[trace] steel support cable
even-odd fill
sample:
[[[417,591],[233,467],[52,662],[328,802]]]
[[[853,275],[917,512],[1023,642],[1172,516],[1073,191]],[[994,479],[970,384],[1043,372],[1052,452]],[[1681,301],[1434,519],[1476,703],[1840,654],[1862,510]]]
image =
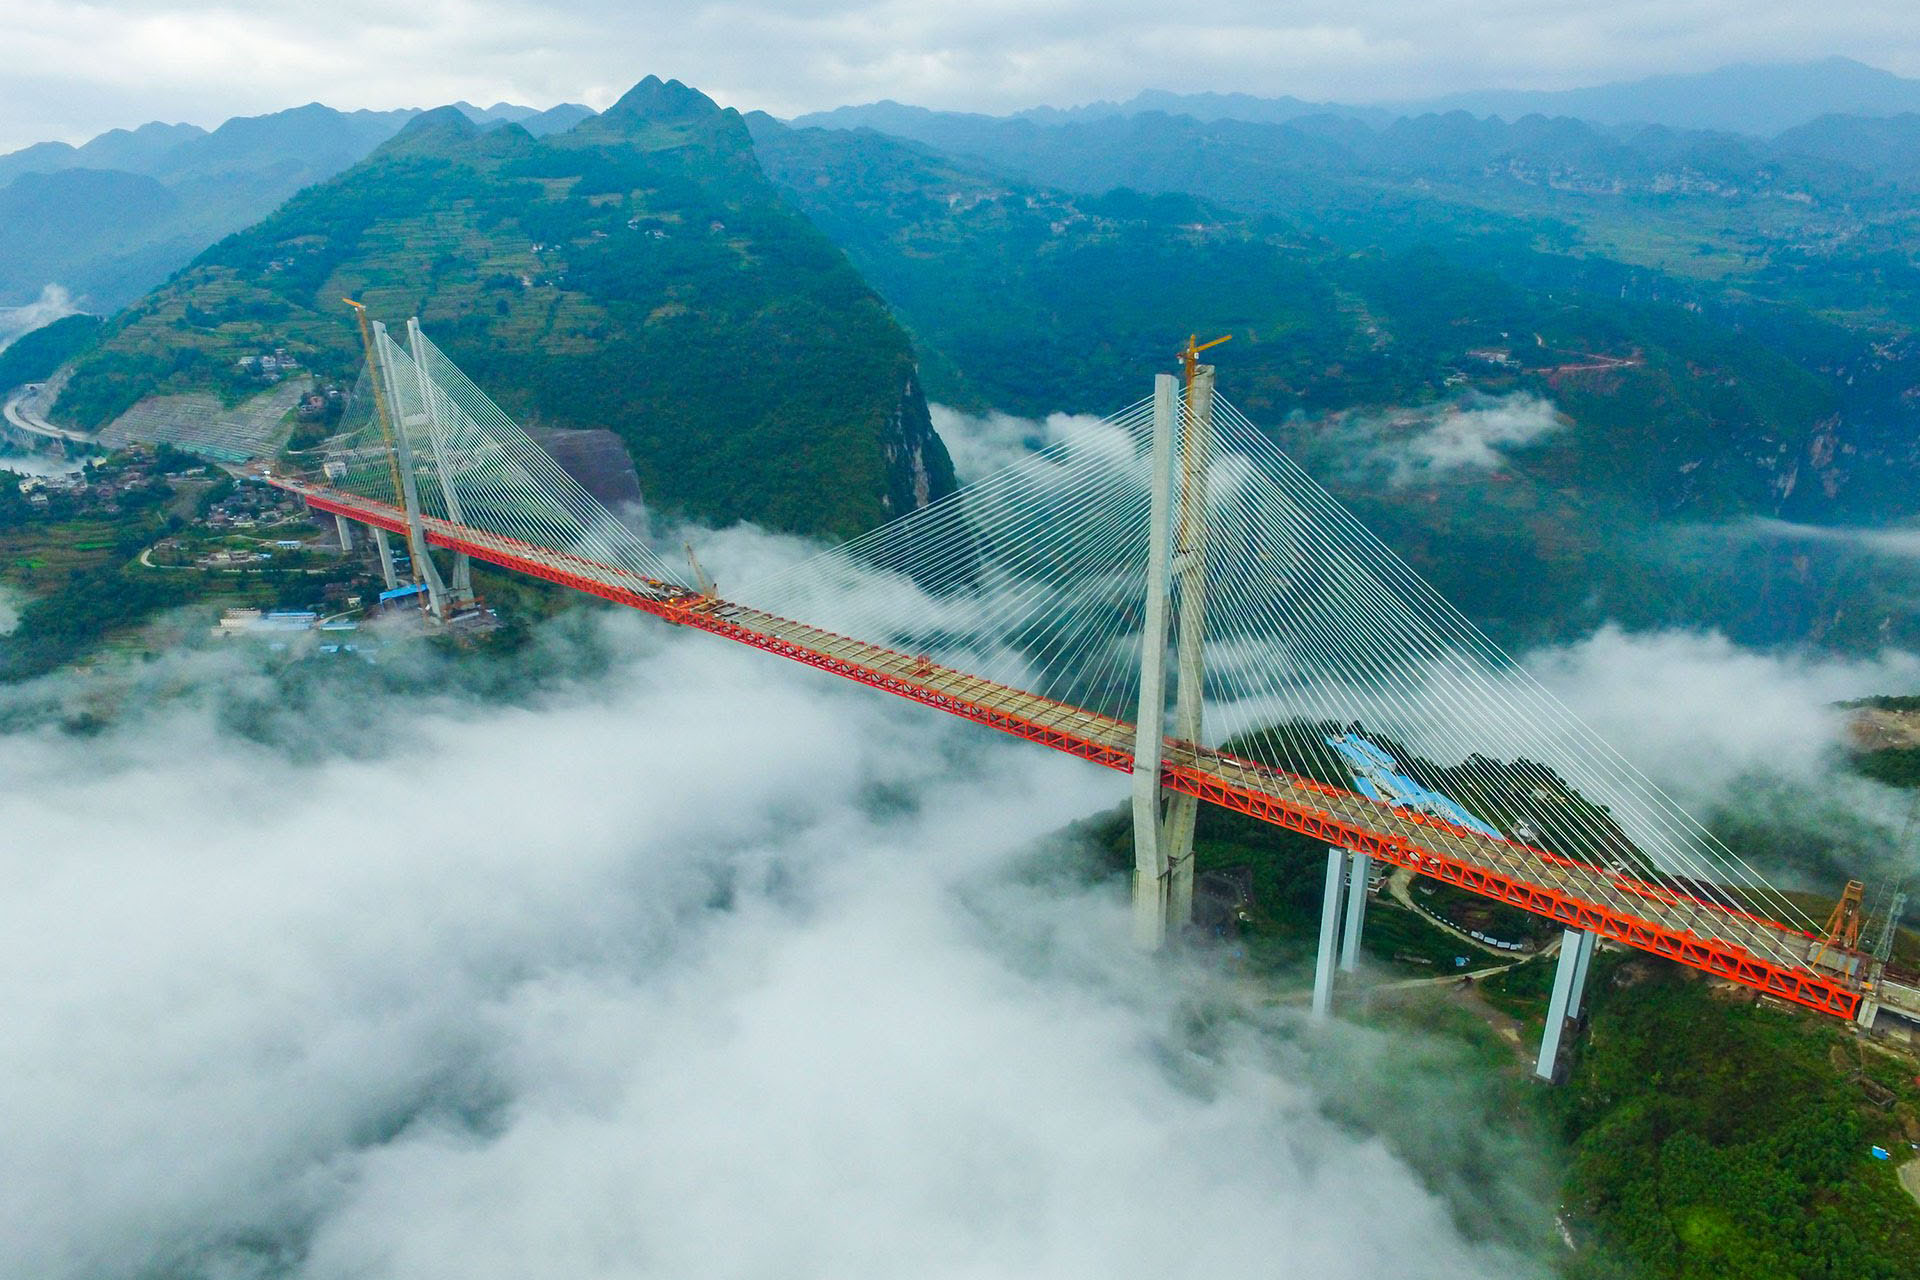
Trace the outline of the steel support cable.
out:
[[[1086,627],[1086,614],[1112,613],[1107,588],[1116,575],[1126,576],[1129,543],[1137,539],[1136,521],[1127,508],[1133,504],[1109,499],[1128,499],[1132,479],[1123,472],[1116,483],[1103,483],[1103,492],[1066,494],[1077,506],[1106,511],[1097,523],[1065,528],[1045,541],[1053,545],[1040,547],[1032,565],[1015,565],[1011,576],[1025,583],[1021,594],[1001,593],[987,604],[999,606],[1000,613],[981,625],[1024,654],[1042,677],[1043,687],[1034,691],[1044,696],[1064,680],[1078,680],[1083,650],[1100,644],[1101,630]],[[1043,496],[1051,507],[1061,501],[1060,485],[1051,483]],[[985,540],[1004,547],[1008,539],[998,531],[990,531]],[[1016,523],[1021,534],[1032,533],[1031,517],[1024,516]],[[1050,522],[1045,528],[1052,534],[1059,527]]]
[[[1654,824],[1656,830],[1656,834],[1663,829],[1668,832],[1668,839],[1671,839],[1671,827],[1667,825],[1666,821],[1660,812],[1660,806],[1649,806],[1653,812],[1651,816],[1654,818]],[[1687,829],[1690,833],[1687,841],[1683,842],[1683,849],[1686,844],[1691,844],[1696,831],[1700,834],[1708,834],[1710,838],[1710,833],[1704,833],[1704,829],[1701,829],[1688,818],[1683,829]],[[1607,778],[1612,777],[1617,777],[1619,771],[1617,767],[1609,767],[1597,771],[1604,785]],[[1733,880],[1737,882],[1743,880],[1748,881],[1750,888],[1754,887],[1749,877],[1741,874],[1736,870],[1730,875],[1723,871],[1721,875],[1728,879]],[[1517,668],[1517,664],[1514,664],[1510,658],[1506,658],[1504,665],[1508,667],[1512,667]],[[1717,888],[1718,887],[1711,884],[1717,877],[1710,876],[1706,878],[1710,886]],[[1659,875],[1669,874],[1670,873],[1655,870],[1656,877]],[[1266,443],[1266,449],[1271,450],[1272,448],[1271,443]],[[1406,573],[1410,573],[1410,570],[1405,570],[1404,565],[1399,567]],[[1698,864],[1690,858],[1687,860],[1697,866]],[[1743,909],[1740,904],[1733,904],[1738,909]],[[1643,797],[1640,803],[1644,806],[1646,802]],[[1787,913],[1789,918],[1796,913],[1790,912]],[[1617,753],[1612,753],[1609,747],[1609,751],[1613,756],[1617,757]],[[1305,483],[1310,486],[1312,481],[1308,480]],[[1500,654],[1498,657],[1505,658],[1505,654]],[[1427,593],[1432,594],[1429,587]],[[1365,533],[1364,528],[1362,530],[1363,536]],[[1297,472],[1297,466],[1293,470]],[[1426,586],[1422,582],[1420,586]],[[1485,637],[1478,637],[1483,640]],[[1377,538],[1372,541],[1377,542]],[[1770,890],[1770,885],[1766,888]],[[1314,489],[1318,486],[1312,486]],[[1587,754],[1583,752],[1582,755]],[[1669,805],[1672,803],[1669,801]],[[1764,901],[1764,893],[1763,898]]]
[[[526,470],[545,507],[569,517],[574,529],[555,519],[552,526],[569,534],[582,549],[603,551],[621,565],[645,576],[674,581],[662,560],[599,502],[591,497],[540,447],[424,335],[420,337],[429,380],[473,425],[477,433]]]
[[[1389,635],[1404,634],[1404,627],[1382,620],[1372,636],[1355,632],[1350,610],[1378,608],[1364,599],[1382,586],[1372,572],[1356,572],[1349,574],[1318,574],[1328,590],[1308,596],[1318,613],[1311,617],[1306,609],[1282,609],[1278,616],[1284,628],[1288,619],[1297,619],[1317,632],[1327,626],[1317,614],[1332,618],[1346,639],[1324,638],[1311,646],[1320,664],[1334,672],[1333,680],[1350,688],[1345,701],[1364,696],[1375,709],[1372,717],[1416,745],[1421,737],[1443,736],[1463,762],[1453,770],[1493,797],[1512,790],[1469,744],[1458,730],[1462,709],[1445,683],[1427,679],[1415,684],[1407,679],[1407,661],[1397,655],[1383,662],[1361,663],[1362,670],[1339,675],[1340,669],[1356,665],[1331,656],[1343,647],[1358,655],[1382,655]],[[1446,694],[1453,708],[1410,717],[1387,696],[1397,684],[1403,696],[1433,706],[1435,697]],[[1257,592],[1265,607],[1272,608],[1285,591],[1285,584],[1276,583],[1280,590]],[[1299,519],[1300,506],[1281,495],[1280,509]],[[1293,533],[1296,544],[1308,548],[1313,540],[1306,530]],[[1530,807],[1523,803],[1510,805],[1526,815]],[[1299,627],[1288,627],[1288,634],[1301,634]],[[1330,550],[1335,557],[1341,555],[1336,544]],[[1341,777],[1345,767],[1335,761]],[[1361,588],[1357,599],[1352,589]],[[1319,558],[1330,558],[1325,550]]]
[[[1700,861],[1691,853],[1691,841],[1682,840],[1675,847],[1667,850],[1670,858],[1692,868],[1697,873],[1700,868]],[[1668,844],[1674,841],[1674,834],[1670,826],[1655,823],[1655,834],[1659,835],[1663,828],[1667,835],[1659,843]],[[1701,877],[1704,886],[1716,891],[1722,892],[1715,883],[1717,877],[1713,873]],[[1656,871],[1655,877],[1671,873]],[[1729,903],[1739,910],[1741,905],[1735,903]],[[1602,776],[1603,782],[1608,772],[1603,772]]]
[[[893,546],[871,537],[861,540],[866,546],[839,549],[803,563],[798,569],[817,578],[824,568],[841,576],[894,572],[904,572],[924,594],[936,596],[962,579],[1002,573],[1007,567],[990,559],[994,546],[1006,542],[982,509],[983,502],[949,501],[939,508],[929,508],[883,529]],[[789,606],[798,591],[816,589],[795,570],[787,570],[772,588],[765,584],[749,585],[738,596],[776,610]],[[1013,493],[996,495],[999,506],[1017,508],[1036,499],[1017,490]],[[1028,483],[1021,477],[1000,481],[1002,488]],[[937,563],[937,556],[946,556],[948,564]]]
[[[978,491],[966,491],[860,539],[864,546],[838,548],[737,593],[740,597],[777,611],[792,605],[795,596],[816,590],[802,575],[843,577],[877,571],[902,571],[933,590],[919,593],[920,602],[962,576],[1014,582],[1013,590],[997,589],[997,604],[1005,612],[1019,604],[1019,576],[1044,562],[1050,551],[1047,537],[1010,539],[1000,525],[1017,525],[1023,535],[1032,531],[1036,523],[1035,504],[1053,502],[1065,482],[1079,482],[1076,473],[1096,473],[1101,459],[1092,455],[1040,479],[1027,474],[1003,475],[991,483],[989,501],[983,501]],[[928,551],[945,554],[957,550],[973,557],[986,557],[986,564],[929,564]],[[953,627],[951,603],[943,603],[935,625]],[[1010,565],[1003,554],[1010,541],[1016,549]],[[931,539],[921,525],[936,524],[937,528]],[[1072,453],[1072,441],[1057,453]],[[1053,526],[1041,524],[1041,532],[1047,535]],[[991,556],[996,549],[1003,553],[997,562]],[[1003,619],[998,624],[1003,631],[1009,624]]]
[[[1010,487],[1012,491],[994,495],[991,501],[975,502],[955,511],[938,538],[931,540],[920,534],[900,539],[906,545],[892,555],[869,546],[862,558],[885,568],[900,566],[912,568],[914,578],[935,592],[984,571],[1015,576],[1039,571],[1053,551],[1052,543],[1062,535],[1063,528],[1041,518],[1050,513],[1033,508],[1054,505],[1066,481],[1073,478],[1084,494],[1084,481],[1056,472],[1045,477],[1043,488],[1034,480]],[[1095,471],[1099,460],[1093,457],[1075,465],[1077,471]],[[929,563],[928,553],[948,554],[949,564]],[[1014,526],[1018,536],[1011,536],[1003,526]],[[1037,523],[1041,536],[1033,537]]]
[[[988,604],[1000,607],[983,626],[1006,645],[1025,655],[1039,685],[1033,692],[1050,697],[1063,681],[1076,681],[1085,651],[1100,644],[1105,627],[1087,625],[1090,615],[1113,614],[1101,598],[1104,593],[1089,589],[1088,583],[1106,584],[1127,558],[1134,534],[1127,511],[1110,512],[1101,527],[1085,531],[1079,540],[1077,561],[1066,564],[1064,572],[1052,576],[1024,575],[1024,586],[1016,593],[1003,593]]]
[[[1497,775],[1490,779],[1487,772],[1477,769],[1471,775],[1484,786],[1491,780],[1495,785],[1488,788],[1497,796],[1503,791],[1513,795],[1511,789],[1500,785]],[[1573,831],[1576,847],[1592,850],[1596,839],[1583,829],[1576,827]],[[1517,806],[1522,813],[1545,826],[1551,827],[1560,825],[1546,821],[1545,816],[1531,810],[1530,806],[1522,804]],[[1370,572],[1359,577],[1363,585],[1381,586],[1376,575]],[[1362,652],[1370,651],[1378,645],[1378,641],[1363,642],[1359,646]],[[1446,690],[1446,682],[1436,682],[1429,677],[1425,682],[1429,687],[1437,685],[1440,690]],[[1383,620],[1376,629],[1383,637],[1390,628]],[[1474,753],[1469,752],[1463,756],[1465,763],[1472,767]],[[1606,862],[1605,844],[1600,845],[1601,862]],[[1456,701],[1456,718],[1462,709]],[[1437,717],[1442,724],[1447,722],[1446,716]],[[1451,658],[1458,656],[1443,653],[1442,657]],[[1417,741],[1417,735],[1410,735],[1410,740]]]
[[[878,564],[849,563],[839,567],[843,572],[904,571],[920,586],[929,576],[935,577],[934,592],[922,591],[919,597],[923,601],[947,583],[938,566],[929,566],[922,554],[926,548],[925,539],[915,536],[904,540],[911,544],[895,551],[867,549],[867,557]],[[952,537],[942,537],[936,545],[938,549],[954,547],[977,552],[982,544],[1005,544],[1005,537],[989,527],[985,532],[976,512],[973,519],[957,517],[949,522],[959,533]],[[990,587],[996,579],[1017,583],[1029,566],[1018,558],[1013,564],[990,562],[984,566]],[[777,608],[788,601],[757,588],[748,587],[741,595]],[[951,602],[943,602],[936,625],[953,626],[950,614],[954,612]],[[1047,549],[1043,546],[1028,546],[1025,558],[1044,558]],[[993,588],[1003,610],[1011,605],[1005,588]],[[974,567],[964,567],[963,572],[978,575]],[[1022,516],[1023,523],[1031,525],[1031,517]],[[1003,631],[1008,624],[1002,622],[1000,626]],[[898,619],[889,619],[896,626]],[[815,568],[821,567],[816,559]]]
[[[1064,569],[1072,580],[1058,609],[1067,625],[1056,627],[1036,658],[1043,669],[1053,672],[1037,692],[1052,698],[1063,682],[1097,688],[1106,676],[1087,681],[1086,660],[1089,653],[1111,657],[1117,639],[1127,628],[1127,604],[1137,606],[1139,592],[1144,590],[1144,559],[1140,554],[1144,541],[1145,485],[1126,484],[1107,514],[1100,540],[1079,547],[1078,563],[1069,562]],[[1140,582],[1131,602],[1121,594],[1134,585],[1136,561]],[[1134,468],[1128,468],[1128,480],[1138,479]]]
[[[1229,405],[1225,416],[1243,439],[1251,441],[1261,454],[1277,462],[1309,503],[1321,507],[1352,541],[1369,552],[1372,560],[1383,565],[1436,614],[1440,627],[1491,658],[1497,669],[1515,674],[1522,687],[1518,692],[1573,734],[1573,746],[1605,786],[1608,780],[1628,779],[1627,790],[1643,792],[1636,805],[1657,834],[1663,832],[1685,852],[1686,846],[1703,837],[1710,850],[1719,843],[1544,689],[1511,658],[1480,633],[1346,511]],[[1729,865],[1724,875],[1785,906],[1784,919],[1805,918],[1743,862],[1727,852]],[[1674,825],[1689,833],[1687,841],[1673,841]],[[1709,876],[1705,888],[1718,889]],[[1697,866],[1699,862],[1689,855],[1684,860]],[[1729,903],[1744,912],[1745,904]]]
[[[490,496],[496,504],[496,520],[511,534],[591,558],[602,558],[648,577],[661,577],[665,567],[622,528],[622,536],[613,535],[609,526],[615,523],[602,511],[573,500],[531,453],[538,446],[514,440],[505,433],[489,432],[486,445],[469,453],[470,466],[461,471],[465,489]]]
[[[1375,678],[1365,675],[1358,679],[1341,675],[1339,658],[1309,632],[1281,642],[1284,650],[1306,650],[1312,659],[1298,664],[1298,669],[1317,697],[1327,719],[1338,722],[1350,708],[1355,690],[1380,688]],[[1275,621],[1284,629],[1285,610],[1275,619],[1259,613],[1260,608],[1273,606],[1279,583],[1253,578],[1244,593],[1222,592],[1246,633],[1258,637],[1273,634]],[[1223,517],[1249,542],[1248,527],[1264,524],[1267,513],[1256,508],[1250,495],[1243,494],[1238,503],[1227,506]],[[1231,688],[1238,684],[1247,702],[1299,703],[1282,692],[1278,695],[1252,685],[1250,677],[1237,670],[1222,673]],[[1277,757],[1297,759],[1293,747],[1294,733],[1284,730],[1277,736],[1255,730],[1255,741],[1264,738],[1271,750],[1285,741],[1285,748],[1273,751]],[[1380,806],[1383,818],[1418,839],[1419,833],[1389,806]],[[1391,723],[1398,719],[1376,691],[1370,698],[1376,708],[1372,718]],[[1314,758],[1339,766],[1320,742],[1302,742],[1299,746],[1312,749]],[[1366,655],[1372,647],[1357,638],[1354,644],[1356,654]],[[1303,776],[1320,776],[1316,770],[1303,769]],[[1397,674],[1389,663],[1384,672],[1391,678]],[[1260,573],[1250,563],[1244,566],[1249,573]],[[1294,534],[1294,545],[1301,545],[1299,534]],[[1546,873],[1559,880],[1552,868]],[[1342,611],[1328,610],[1337,618]]]
[[[1483,791],[1497,797],[1504,788],[1496,775],[1477,763],[1473,740],[1460,726],[1471,718],[1447,684],[1413,679],[1404,655],[1388,652],[1389,642],[1402,629],[1376,612],[1377,606],[1366,597],[1380,585],[1364,567],[1350,565],[1347,573],[1321,574],[1326,589],[1310,598],[1305,608],[1275,611],[1273,620],[1295,638],[1293,647],[1309,649],[1314,659],[1307,669],[1324,672],[1320,685],[1331,684],[1339,696],[1328,697],[1336,721],[1346,713],[1338,708],[1362,698],[1371,709],[1368,718],[1420,750],[1432,751],[1419,740],[1437,738],[1462,760],[1454,772],[1464,773]],[[1259,607],[1271,609],[1277,592],[1256,591]],[[1362,631],[1358,619],[1375,617],[1373,631]],[[1307,534],[1295,532],[1296,545],[1310,546]],[[1416,705],[1426,708],[1422,713],[1409,713]],[[1343,775],[1345,766],[1333,761]]]
[[[1347,714],[1357,693],[1364,689],[1374,710],[1369,718],[1398,733],[1403,718],[1385,698],[1380,676],[1391,682],[1399,681],[1400,673],[1392,662],[1362,672],[1358,678],[1342,674],[1338,654],[1328,648],[1329,639],[1310,630],[1289,633],[1295,637],[1288,647],[1296,650],[1305,649],[1313,660],[1300,664],[1309,683],[1313,684],[1330,719],[1337,722]],[[1314,749],[1315,757],[1333,764],[1338,778],[1347,772],[1318,741],[1306,741],[1300,745]],[[1351,641],[1352,652],[1362,659],[1376,648],[1356,634]],[[1248,597],[1264,605],[1271,604],[1272,594],[1262,585],[1251,590]],[[1403,833],[1419,836],[1390,806],[1381,806],[1383,813],[1392,813],[1395,820],[1403,822]],[[1572,887],[1550,864],[1544,872],[1564,888]],[[1268,629],[1271,620],[1264,618],[1248,624],[1248,630],[1255,633]],[[1336,619],[1344,619],[1344,610],[1329,607],[1328,614]],[[1246,520],[1250,498],[1243,507],[1239,517]],[[1282,737],[1290,741],[1294,734],[1283,731]],[[1442,725],[1449,723],[1445,715],[1437,717]],[[1279,619],[1295,616],[1282,610]],[[1273,734],[1266,735],[1269,746],[1273,745]],[[1339,583],[1342,579],[1333,575],[1332,582]],[[1260,700],[1273,701],[1272,694]]]
[[[556,505],[553,485],[530,456],[531,442],[518,448],[500,422],[481,423],[487,412],[471,395],[463,396],[448,388],[450,361],[433,361],[424,349],[417,364],[453,418],[446,442],[454,473],[448,477],[450,486],[468,491],[462,507],[473,506],[472,498],[480,497],[479,509],[489,513],[495,532],[558,550],[581,541],[575,529],[548,514]],[[607,557],[622,564],[627,558],[616,553]],[[404,352],[392,358],[412,360]]]
[[[1047,465],[1057,458],[1084,447],[1081,441],[1071,437],[1058,441],[981,480],[964,487],[926,507],[901,516],[846,543],[822,551],[742,588],[742,597],[777,599],[787,580],[808,578],[818,573],[823,564],[861,556],[869,546],[884,540],[898,540],[902,526],[917,520],[940,519],[1011,484],[1028,483],[1029,469],[1035,465]],[[1132,405],[1098,425],[1116,424],[1129,420],[1148,400]]]

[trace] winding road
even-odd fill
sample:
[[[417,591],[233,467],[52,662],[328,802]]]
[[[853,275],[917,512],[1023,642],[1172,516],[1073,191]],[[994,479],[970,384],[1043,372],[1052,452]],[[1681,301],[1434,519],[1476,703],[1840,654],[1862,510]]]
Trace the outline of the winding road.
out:
[[[59,427],[45,420],[41,415],[39,403],[44,383],[28,383],[15,390],[7,399],[2,410],[7,423],[20,430],[64,442],[91,443],[93,438],[90,434]]]

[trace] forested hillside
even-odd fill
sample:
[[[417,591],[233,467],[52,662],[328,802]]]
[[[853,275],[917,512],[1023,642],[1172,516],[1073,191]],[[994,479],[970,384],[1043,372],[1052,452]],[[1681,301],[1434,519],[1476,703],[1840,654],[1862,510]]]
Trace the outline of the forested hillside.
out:
[[[149,393],[214,388],[235,399],[258,386],[242,357],[277,349],[324,377],[352,378],[360,355],[345,295],[395,324],[416,313],[438,343],[509,410],[534,427],[609,427],[629,444],[649,503],[713,521],[747,520],[796,531],[846,536],[948,491],[952,468],[929,422],[908,339],[837,248],[782,202],[759,168],[742,121],[690,88],[648,78],[604,114],[542,139],[511,123],[483,130],[451,107],[421,115],[364,163],[301,194],[266,221],[211,248],[173,280],[112,320],[101,346],[81,363],[55,410],[68,421],[95,428]]]
[[[1358,121],[1266,126],[1145,116],[1068,126],[907,113],[908,124],[952,150],[865,130],[791,129],[760,115],[750,119],[763,165],[852,258],[917,335],[935,399],[1024,413],[1103,412],[1136,399],[1188,331],[1236,335],[1219,354],[1224,389],[1476,618],[1523,642],[1577,633],[1606,621],[1712,623],[1755,643],[1809,638],[1862,647],[1916,631],[1910,591],[1843,545],[1782,536],[1788,522],[1883,520],[1913,510],[1920,354],[1908,333],[1899,275],[1882,272],[1874,319],[1817,305],[1854,266],[1844,252],[1770,301],[1704,277],[1713,264],[1690,258],[1688,274],[1603,253],[1594,229],[1646,205],[1646,228],[1702,217],[1699,200],[1594,196],[1583,206],[1589,225],[1492,207],[1527,184],[1487,167],[1516,148],[1558,148],[1613,164],[1623,149],[1575,122],[1408,121],[1378,132]],[[1530,198],[1548,210],[1563,194],[1540,182]],[[1889,196],[1875,217],[1898,221],[1900,205]],[[1839,221],[1837,199],[1806,216]]]

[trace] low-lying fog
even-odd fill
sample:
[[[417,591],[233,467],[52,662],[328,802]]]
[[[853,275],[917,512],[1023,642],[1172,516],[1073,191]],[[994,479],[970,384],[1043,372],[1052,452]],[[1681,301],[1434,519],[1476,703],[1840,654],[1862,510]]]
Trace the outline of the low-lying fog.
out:
[[[1314,1038],[1202,962],[1154,964],[1129,952],[1120,886],[1091,877],[1072,848],[1036,853],[1037,837],[1120,799],[1123,778],[820,675],[628,615],[554,623],[521,662],[550,672],[538,692],[469,697],[461,663],[389,648],[380,671],[347,663],[293,679],[248,650],[173,655],[127,675],[137,695],[102,732],[73,729],[104,695],[59,682],[11,694],[0,749],[6,895],[0,901],[0,1077],[8,1083],[0,1120],[0,1274],[27,1276],[1143,1276],[1257,1274],[1463,1276],[1531,1274],[1527,1230],[1547,1231],[1530,1156],[1477,1119],[1454,1070],[1409,1083],[1400,1050],[1353,1028]],[[1427,1167],[1424,1176],[1351,1119],[1356,1107]]]
[[[1145,959],[1128,950],[1124,884],[1055,832],[1124,798],[1124,778],[805,669],[629,614],[564,616],[511,658],[451,658],[419,645],[388,645],[379,661],[294,664],[248,647],[176,653],[86,679],[63,676],[0,693],[0,872],[0,1081],[0,1274],[41,1277],[845,1277],[1528,1276],[1550,1249],[1556,1153],[1511,1127],[1456,1047],[1339,1025],[1311,1029],[1207,955]],[[1892,795],[1861,781],[1835,788],[1836,698],[1913,686],[1920,664],[1903,654],[1849,664],[1752,655],[1709,636],[1603,634],[1533,660],[1545,681],[1686,801],[1711,810],[1769,789],[1844,806],[1885,856]],[[711,562],[725,582],[756,555],[756,534],[715,537]],[[1006,421],[954,451],[985,458],[1035,427]]]

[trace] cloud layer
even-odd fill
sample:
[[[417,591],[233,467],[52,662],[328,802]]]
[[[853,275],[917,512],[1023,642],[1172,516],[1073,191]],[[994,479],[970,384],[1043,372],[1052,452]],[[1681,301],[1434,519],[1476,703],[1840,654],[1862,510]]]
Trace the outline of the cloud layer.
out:
[[[188,0],[80,5],[19,0],[0,11],[0,44],[9,54],[0,149],[58,136],[75,142],[99,130],[160,117],[213,125],[231,114],[269,111],[315,98],[340,107],[434,105],[456,99],[605,104],[647,73],[681,77],[731,105],[788,114],[885,97],[949,108],[996,110],[1128,96],[1144,87],[1386,101],[1487,86],[1557,88],[1658,72],[1846,53],[1908,75],[1920,74],[1920,34],[1901,0],[1852,0],[1815,9],[1781,0],[1734,7],[1712,0],[1602,7],[1559,0],[1520,6],[1485,0],[1419,8],[1379,0],[1235,2],[1183,14],[1137,0],[931,6],[887,0],[802,4],[771,0],[732,4],[582,3],[559,8],[523,0],[462,0],[405,8],[341,0],[316,24],[310,7],[277,0],[241,7]]]
[[[1506,464],[1508,452],[1522,449],[1564,428],[1568,424],[1548,399],[1518,391],[1499,397],[1480,395],[1391,413],[1343,415],[1335,418],[1333,430],[1343,443],[1346,464],[1372,474],[1382,473],[1395,485],[1417,484],[1453,471],[1492,471]]]
[[[174,655],[128,676],[138,709],[101,734],[77,738],[30,712],[97,703],[112,684],[46,686],[9,695],[0,747],[6,900],[0,904],[0,1073],[10,1083],[0,1128],[11,1171],[0,1188],[0,1273],[56,1278],[181,1271],[236,1276],[1190,1276],[1267,1272],[1279,1256],[1320,1277],[1527,1275],[1525,1260],[1461,1237],[1452,1214],[1378,1138],[1323,1116],[1320,1081],[1338,1069],[1349,1099],[1407,1094],[1378,1038],[1351,1031],[1308,1044],[1206,969],[1155,965],[1128,953],[1117,892],[1031,855],[1033,835],[1115,802],[1122,779],[809,672],[621,616],[544,638],[524,665],[560,673],[504,701],[463,696],[482,676],[393,648],[380,668],[272,669],[246,653]],[[1406,1107],[1437,1152],[1477,1138],[1440,1139],[1430,1108]]]
[[[4,349],[22,335],[73,313],[77,310],[68,291],[58,284],[49,284],[42,289],[41,296],[33,302],[19,307],[0,308],[0,351]]]

